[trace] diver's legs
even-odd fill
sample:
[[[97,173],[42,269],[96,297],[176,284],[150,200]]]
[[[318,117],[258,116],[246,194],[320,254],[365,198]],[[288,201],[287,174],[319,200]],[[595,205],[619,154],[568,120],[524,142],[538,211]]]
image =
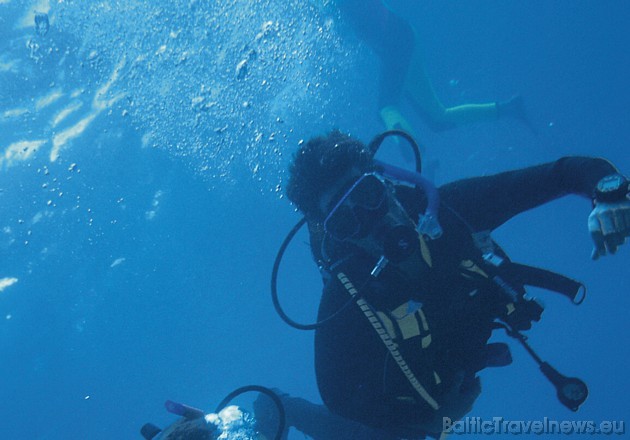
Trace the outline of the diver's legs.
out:
[[[427,121],[430,126],[435,129],[448,129],[461,125],[479,122],[496,120],[498,116],[497,103],[466,104],[448,108],[444,106],[437,96],[426,71],[422,49],[417,38],[417,33],[414,32],[416,36],[415,43],[415,48],[405,82],[404,90],[411,101],[412,105]]]
[[[412,107],[422,116],[430,127],[437,131],[449,129],[463,125],[496,120],[497,118],[509,117],[519,120],[535,133],[535,128],[529,119],[523,103],[522,97],[516,96],[504,102],[470,103],[446,108],[439,99],[436,94],[426,70],[422,47],[414,29],[414,49],[403,88],[405,95],[411,102]]]

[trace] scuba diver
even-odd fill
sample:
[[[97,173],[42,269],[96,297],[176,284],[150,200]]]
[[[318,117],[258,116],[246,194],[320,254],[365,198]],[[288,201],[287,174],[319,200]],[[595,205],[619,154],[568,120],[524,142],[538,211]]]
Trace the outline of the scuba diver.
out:
[[[214,440],[221,438],[232,440],[263,440],[255,434],[253,418],[236,406],[228,406],[217,413],[205,414],[202,410],[168,400],[165,405],[168,411],[182,417],[163,430],[150,423],[145,424],[141,430],[141,434],[145,440]]]
[[[343,17],[347,18],[357,34],[377,55],[381,60],[379,107],[379,114],[387,130],[394,129],[401,129],[413,134],[414,130],[405,115],[404,107],[409,107],[418,114],[433,131],[440,131],[455,128],[462,125],[511,117],[521,121],[532,131],[537,132],[528,118],[521,96],[516,96],[506,101],[474,104],[470,103],[447,108],[437,97],[426,71],[423,53],[418,34],[410,23],[392,10],[384,0],[338,0],[337,3]]]
[[[368,145],[337,131],[302,144],[291,162],[286,196],[305,215],[287,237],[277,256],[271,283],[274,305],[285,321],[298,328],[315,330],[315,365],[318,388],[326,408],[341,419],[384,433],[382,439],[439,437],[443,430],[443,417],[456,422],[469,412],[482,389],[478,373],[488,367],[508,366],[513,360],[507,343],[488,343],[493,330],[504,330],[524,346],[557,391],[559,402],[575,412],[588,396],[587,385],[578,378],[563,376],[535,353],[522,333],[539,320],[544,309],[536,300],[525,295],[525,285],[540,287],[562,294],[576,304],[582,303],[586,291],[581,283],[549,271],[512,262],[490,236],[491,232],[518,214],[572,193],[591,200],[594,207],[588,219],[588,228],[594,243],[593,259],[616,252],[630,234],[629,181],[607,160],[583,157],[565,157],[553,162],[494,175],[461,180],[436,188],[420,175],[421,161],[416,144],[416,172],[404,170],[373,159],[384,137],[394,134],[413,140],[404,132],[385,132]],[[324,286],[316,324],[303,325],[290,320],[279,306],[275,285],[279,264],[288,243],[303,224],[308,226],[312,254],[322,274]]]
[[[384,432],[372,429],[350,420],[345,419],[330,412],[322,405],[318,405],[303,399],[293,397],[276,389],[262,391],[253,403],[254,415],[234,405],[226,406],[210,414],[206,414],[200,409],[168,400],[165,404],[167,411],[181,417],[163,430],[151,423],[144,424],[140,432],[144,440],[287,440],[288,428],[293,427],[315,440],[346,440],[350,439],[373,440],[398,440]]]
[[[170,413],[181,417],[164,430],[151,423],[147,423],[141,427],[140,433],[145,440],[281,440],[286,423],[285,408],[277,393],[265,387],[254,385],[248,385],[237,389],[232,392],[221,401],[213,413],[205,414],[203,410],[169,400],[165,401],[165,408]],[[231,400],[244,393],[253,391],[267,396],[265,411],[265,415],[269,420],[264,421],[265,435],[259,432],[255,418],[251,414],[235,405],[228,405]]]

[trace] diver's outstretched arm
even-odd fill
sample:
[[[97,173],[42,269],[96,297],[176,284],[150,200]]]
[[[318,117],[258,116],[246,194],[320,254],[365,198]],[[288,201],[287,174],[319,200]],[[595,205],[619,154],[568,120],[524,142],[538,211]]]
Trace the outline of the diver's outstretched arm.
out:
[[[373,440],[397,440],[397,438],[379,430],[372,429],[354,421],[346,419],[331,412],[323,405],[315,404],[304,399],[290,396],[276,390],[282,401],[286,415],[287,427],[293,427],[303,433],[316,440],[346,440],[350,439]],[[272,440],[274,431],[277,424],[275,417],[276,411],[271,399],[261,394],[253,404],[259,430],[267,440]]]

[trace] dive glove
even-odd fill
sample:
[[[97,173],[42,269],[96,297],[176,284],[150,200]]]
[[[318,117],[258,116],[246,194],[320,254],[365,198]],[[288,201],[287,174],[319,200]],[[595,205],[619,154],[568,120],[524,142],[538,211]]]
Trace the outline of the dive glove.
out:
[[[594,208],[588,218],[588,226],[594,245],[592,258],[597,259],[607,253],[614,254],[630,235],[630,213],[629,182],[625,177],[619,174],[612,174],[601,179],[597,185],[594,196]]]

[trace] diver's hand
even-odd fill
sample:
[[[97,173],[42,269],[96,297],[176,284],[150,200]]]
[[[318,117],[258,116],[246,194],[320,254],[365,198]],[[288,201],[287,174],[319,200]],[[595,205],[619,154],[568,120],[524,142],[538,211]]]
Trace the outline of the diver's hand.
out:
[[[594,243],[594,247],[591,258],[595,260],[608,253],[613,254],[617,251],[618,247],[623,244],[630,235],[630,200],[616,202],[597,202],[588,219],[588,228]]]
[[[467,413],[471,411],[474,403],[481,393],[481,385],[479,377],[470,377],[465,381],[465,375],[462,370],[455,378],[453,384],[449,390],[439,399],[440,407],[436,412],[432,420],[425,427],[428,432],[435,433],[439,433],[443,431],[444,426],[444,419],[447,418],[454,422],[463,418]]]

